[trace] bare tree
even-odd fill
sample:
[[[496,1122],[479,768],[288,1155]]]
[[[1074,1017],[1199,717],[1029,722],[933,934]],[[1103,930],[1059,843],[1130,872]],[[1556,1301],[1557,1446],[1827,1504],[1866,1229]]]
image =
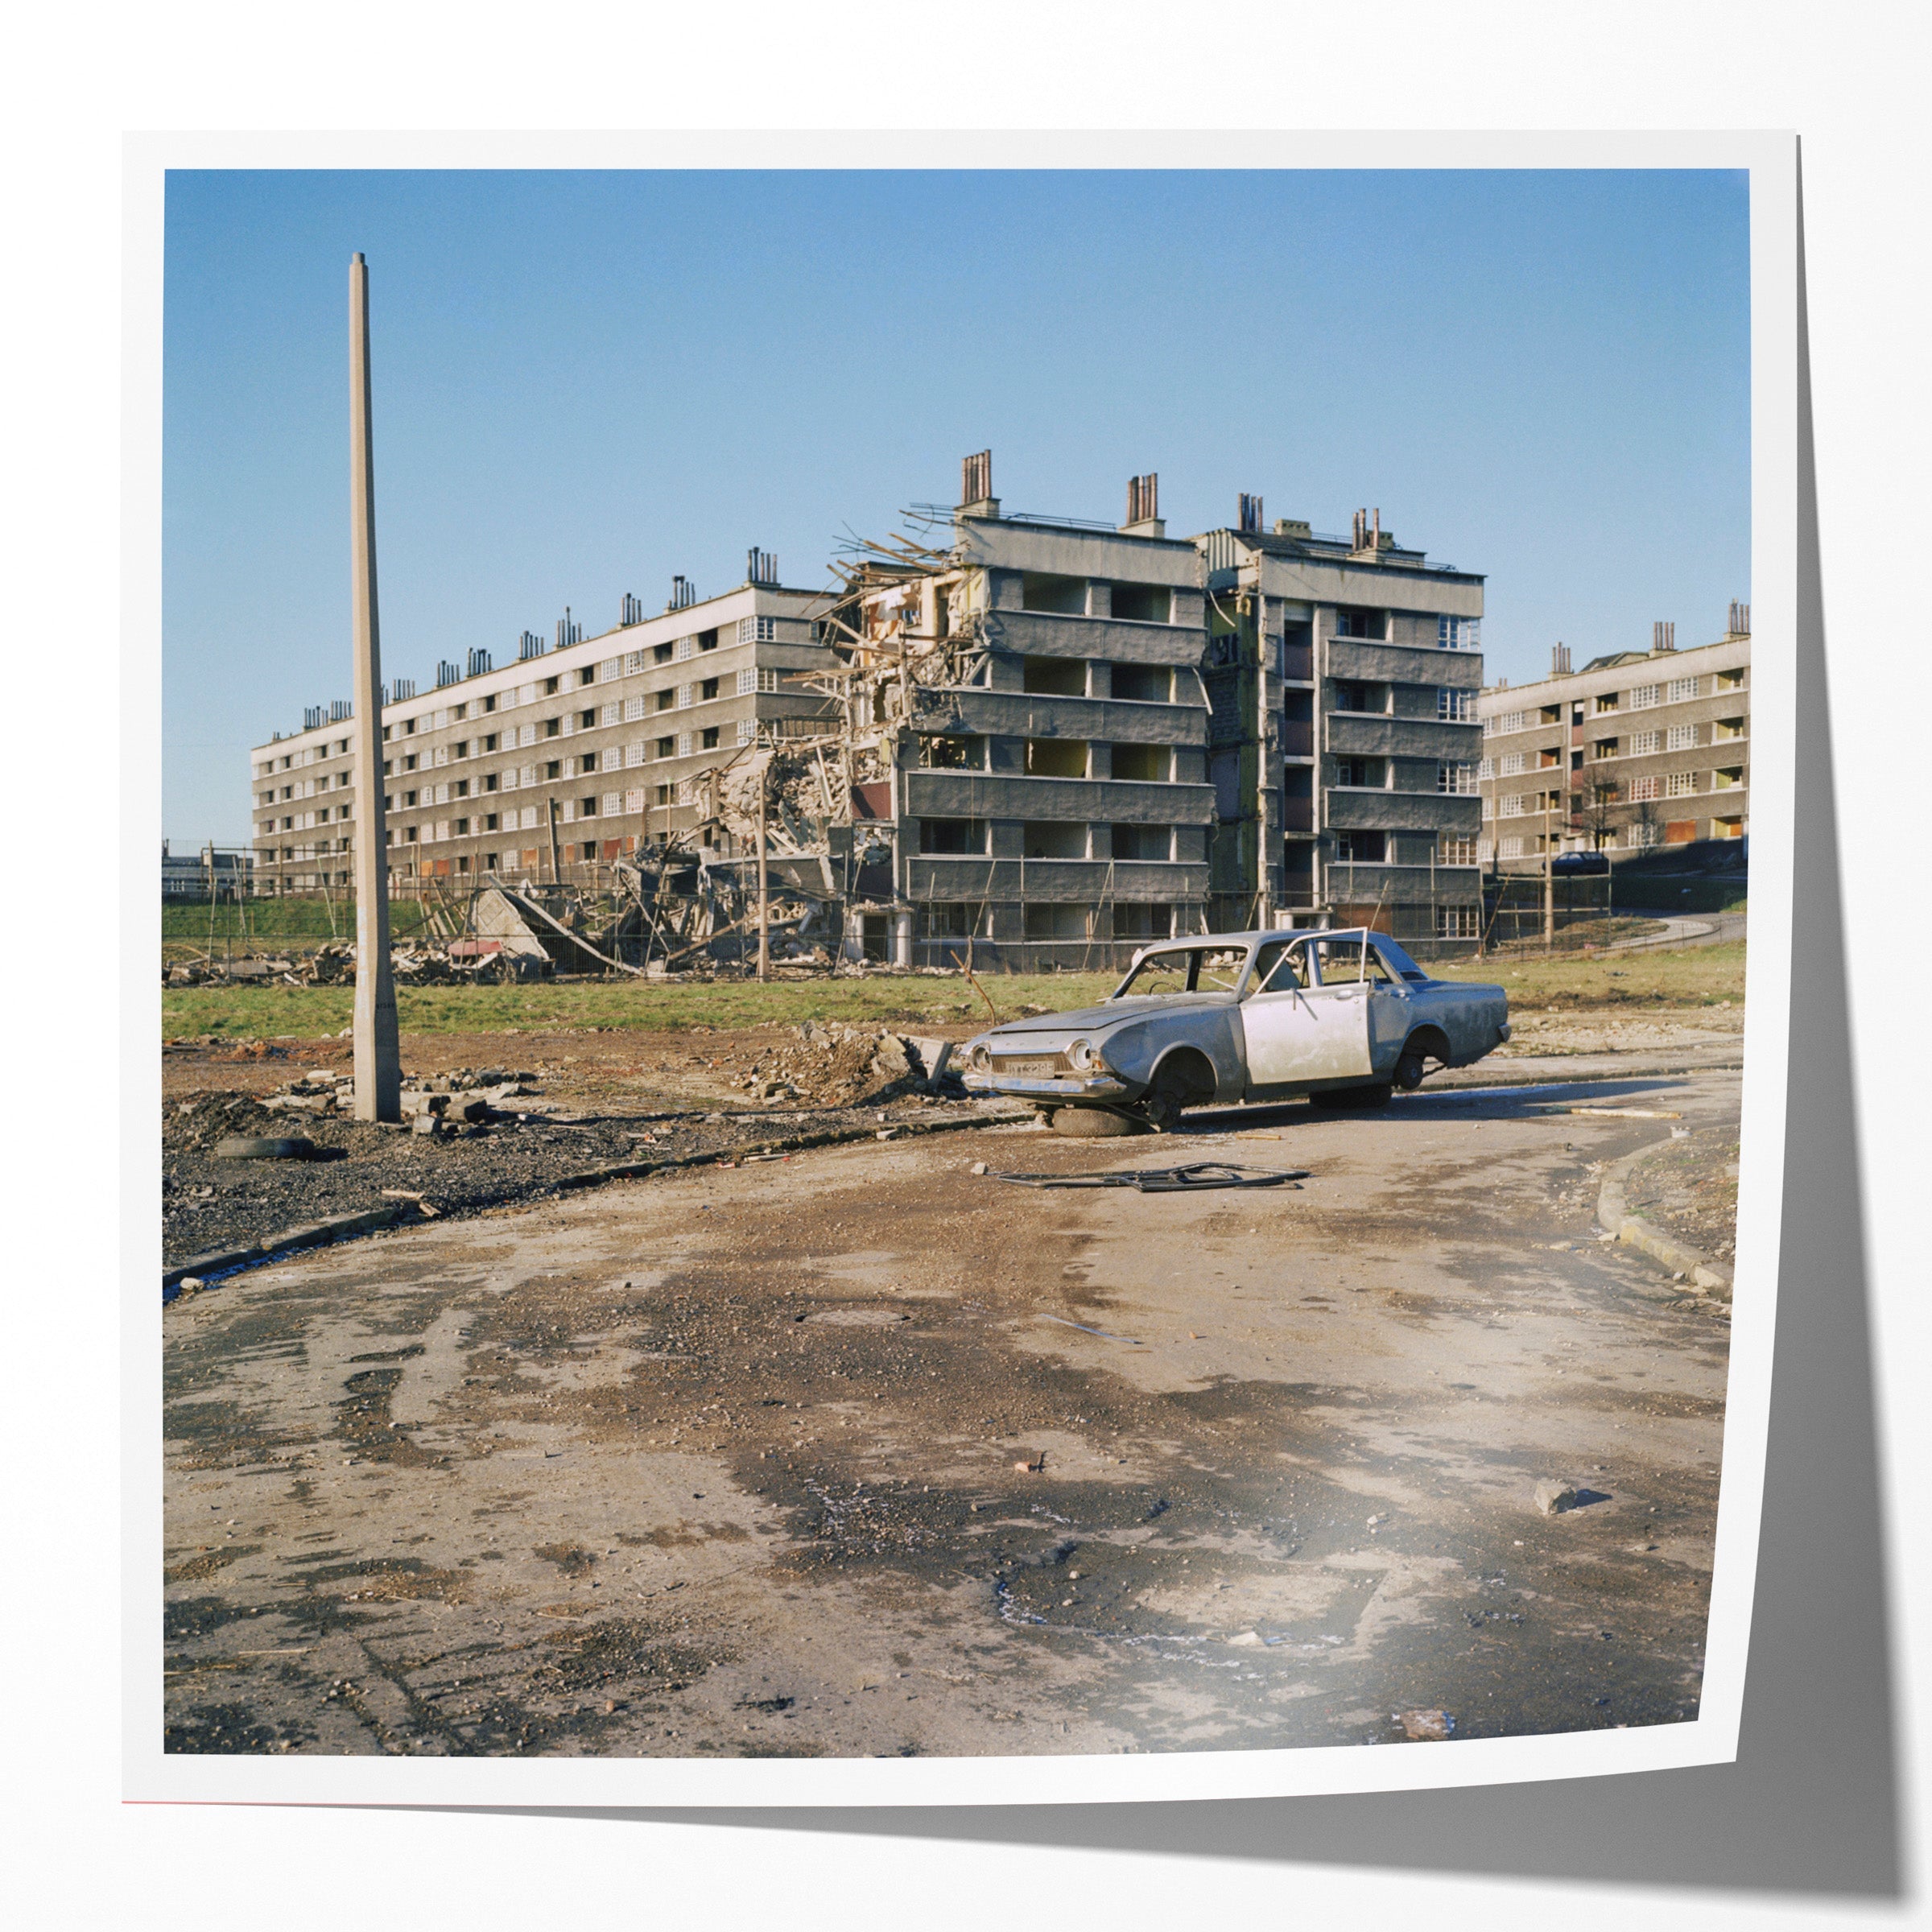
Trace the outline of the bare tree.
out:
[[[1592,851],[1600,852],[1611,840],[1617,823],[1616,805],[1617,787],[1613,781],[1599,779],[1591,783],[1582,815],[1583,826],[1591,837]]]

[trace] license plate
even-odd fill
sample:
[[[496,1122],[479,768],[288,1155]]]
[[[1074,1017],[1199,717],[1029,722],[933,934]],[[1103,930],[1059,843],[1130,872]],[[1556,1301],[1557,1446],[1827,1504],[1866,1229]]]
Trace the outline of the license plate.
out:
[[[1016,1058],[1001,1060],[996,1065],[996,1071],[1010,1076],[1028,1078],[1053,1078],[1059,1071],[1055,1059],[1051,1056],[1034,1058]]]

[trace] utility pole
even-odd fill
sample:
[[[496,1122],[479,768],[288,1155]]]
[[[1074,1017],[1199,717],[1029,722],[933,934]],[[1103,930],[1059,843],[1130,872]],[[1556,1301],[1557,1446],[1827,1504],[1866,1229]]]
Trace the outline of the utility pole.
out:
[[[547,801],[549,840],[552,866],[552,884],[558,886],[561,884],[559,848],[557,828],[558,820],[558,807],[554,797]]]
[[[1269,803],[1269,717],[1265,624],[1265,597],[1257,583],[1253,605],[1256,625],[1257,787],[1257,926],[1264,931],[1273,928],[1274,915]]]
[[[357,952],[353,1033],[355,1117],[362,1121],[399,1123],[401,1080],[398,1018],[391,967],[382,746],[381,686],[373,469],[368,278],[365,257],[354,254],[349,268],[349,309],[352,497],[353,708],[356,721],[353,805]]]
[[[757,868],[758,943],[757,976],[761,982],[768,981],[770,976],[769,935],[769,892],[767,842],[768,782],[770,766],[769,758],[759,777]]]

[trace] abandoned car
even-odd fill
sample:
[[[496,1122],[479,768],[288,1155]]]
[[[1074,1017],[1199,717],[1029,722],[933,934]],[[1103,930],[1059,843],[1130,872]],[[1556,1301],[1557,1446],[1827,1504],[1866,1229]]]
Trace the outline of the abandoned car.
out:
[[[964,1048],[963,1077],[969,1091],[1030,1100],[1058,1130],[1075,1135],[1167,1129],[1188,1106],[1275,1102],[1305,1096],[1318,1104],[1375,1106],[1420,1084],[1431,1063],[1458,1067],[1479,1060],[1510,1036],[1504,988],[1435,980],[1385,934],[1357,929],[1202,935],[1146,948],[1111,997],[1089,1009],[1022,1018],[977,1035]]]

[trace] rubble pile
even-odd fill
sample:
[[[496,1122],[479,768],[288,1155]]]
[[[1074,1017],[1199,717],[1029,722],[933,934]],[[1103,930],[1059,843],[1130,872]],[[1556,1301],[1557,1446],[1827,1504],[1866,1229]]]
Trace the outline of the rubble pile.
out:
[[[947,1042],[894,1034],[873,1027],[812,1020],[791,1030],[792,1041],[762,1052],[749,1074],[733,1083],[760,1104],[836,1107],[854,1106],[915,1092],[951,1091],[955,1084],[947,1070]]]
[[[353,984],[357,947],[351,941],[329,941],[301,957],[250,956],[178,962],[164,968],[163,984],[171,987],[281,985],[299,987]],[[392,947],[392,973],[396,984],[417,986],[513,982],[540,977],[548,962],[542,957],[511,952],[489,942],[471,939],[431,944],[416,943]]]

